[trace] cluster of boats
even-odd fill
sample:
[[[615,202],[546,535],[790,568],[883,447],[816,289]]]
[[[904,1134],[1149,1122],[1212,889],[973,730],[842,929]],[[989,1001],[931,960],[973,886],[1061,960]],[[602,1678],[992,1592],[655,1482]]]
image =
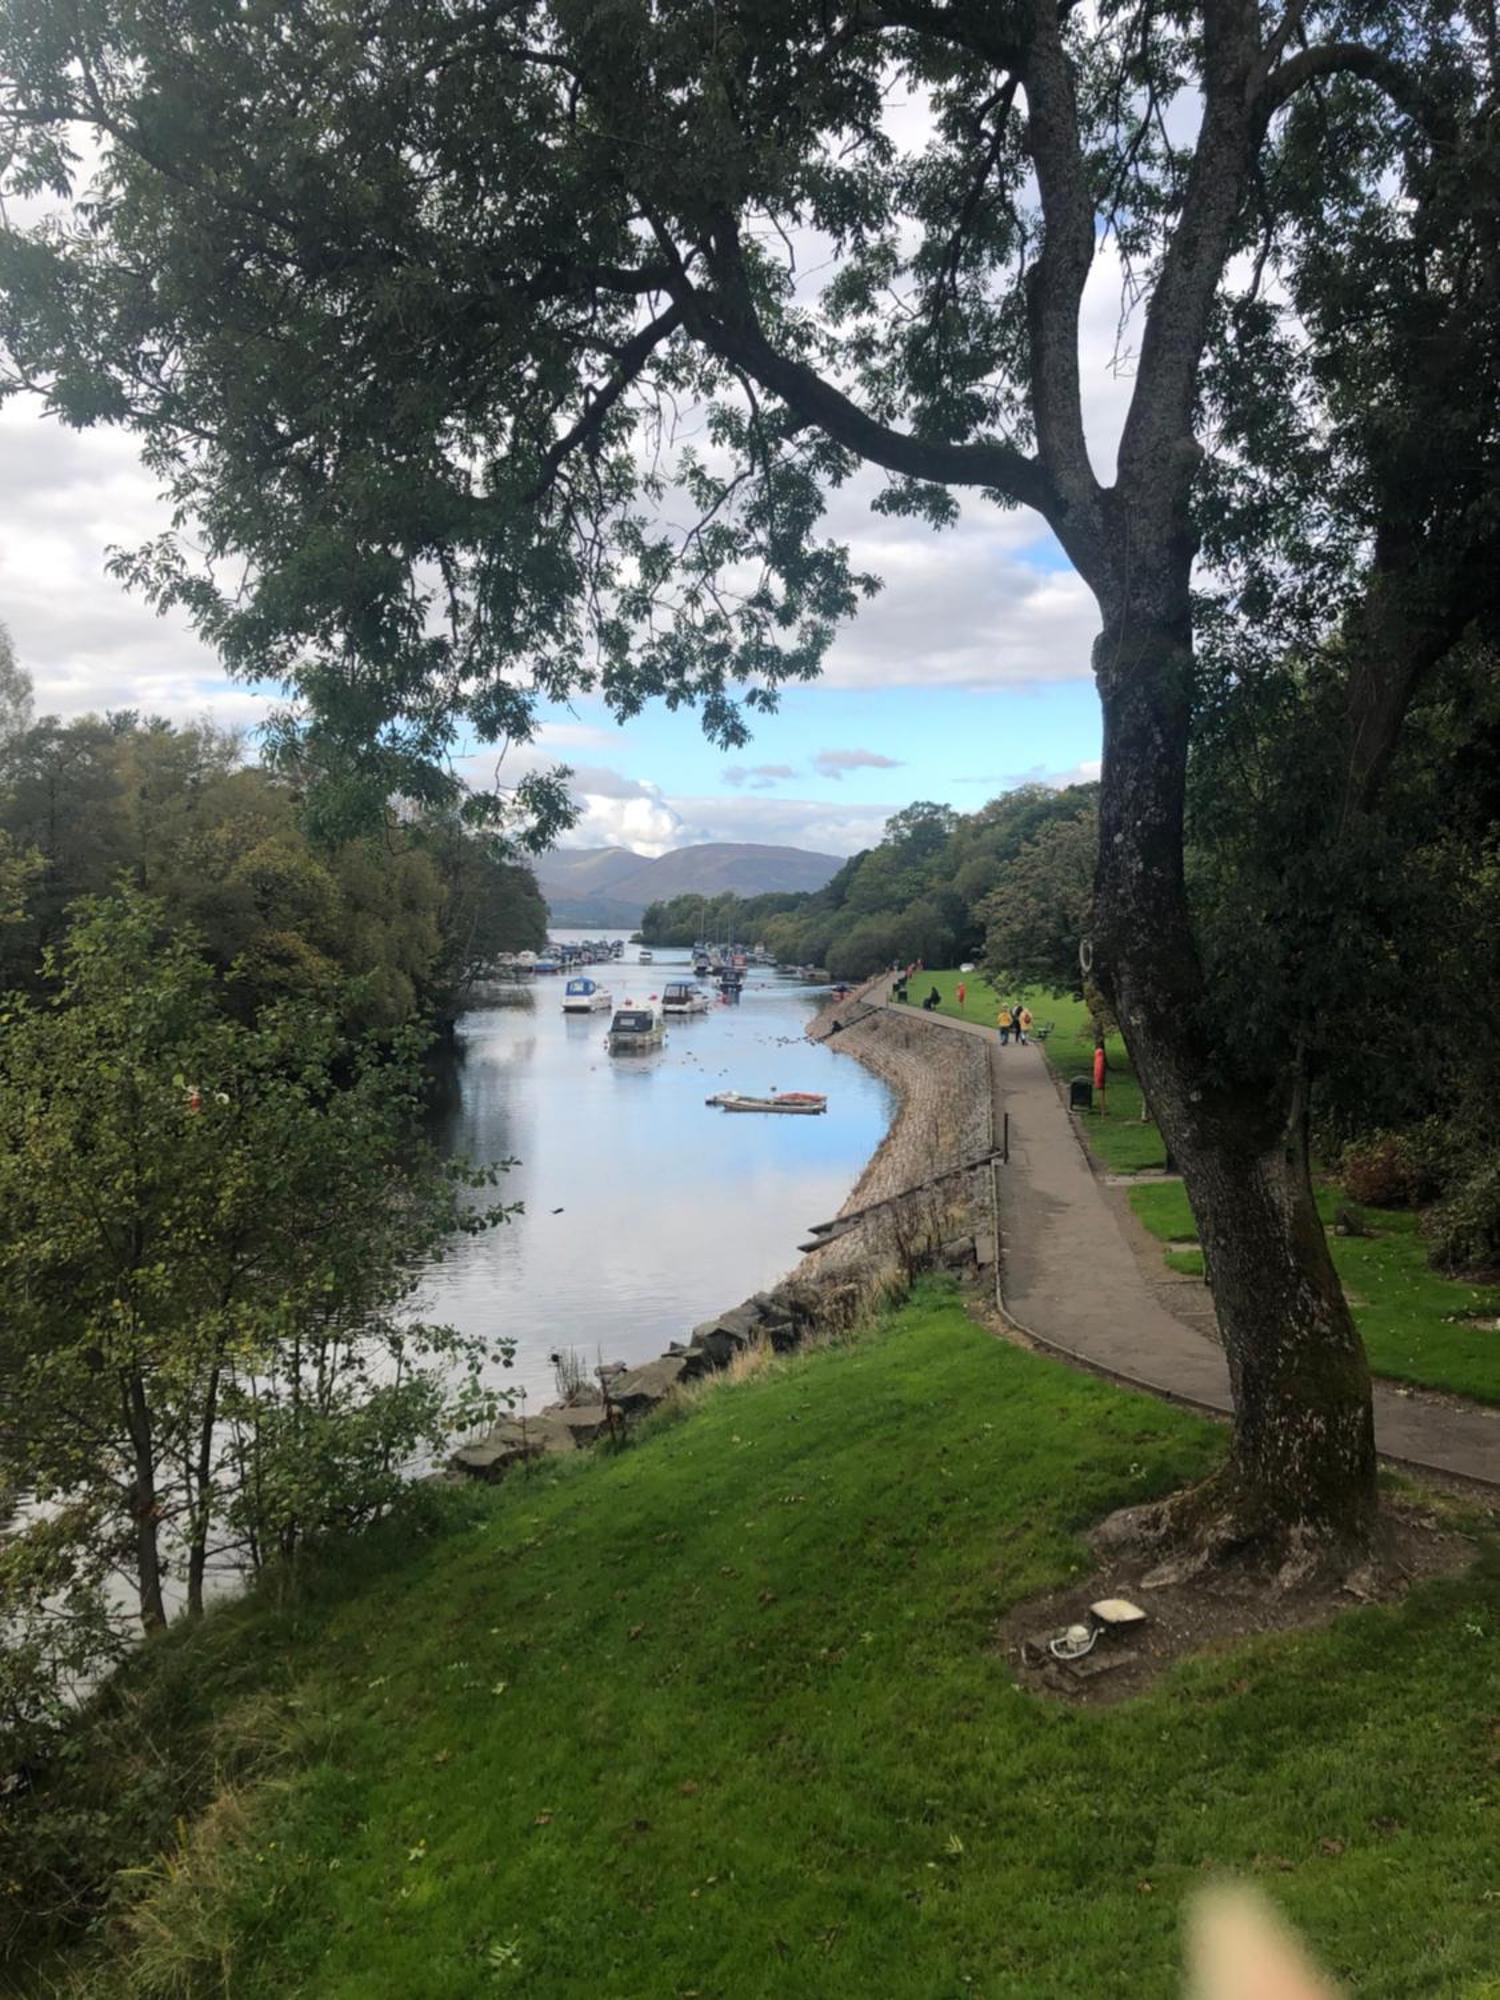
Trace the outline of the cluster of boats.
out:
[[[667,1019],[707,1014],[714,996],[699,980],[711,979],[718,985],[721,1000],[738,1000],[751,959],[749,954],[731,947],[696,947],[694,954],[694,978],[678,977],[664,981],[660,996],[643,1005],[628,1001],[616,1006],[610,987],[586,973],[576,971],[567,979],[561,1003],[566,1014],[608,1013],[610,1017],[604,1043],[611,1056],[648,1053],[664,1045]],[[805,1092],[774,1092],[760,1096],[725,1090],[706,1099],[707,1105],[732,1113],[764,1113],[805,1116],[822,1114],[828,1108],[825,1094]],[[650,964],[651,953],[642,950],[638,963]]]
[[[747,948],[728,943],[716,946],[700,941],[693,946],[693,970],[696,978],[710,980],[718,986],[721,992],[732,998],[738,997],[751,966],[771,966],[775,961],[762,946]]]
[[[549,942],[541,953],[527,951],[500,954],[494,962],[494,970],[499,976],[519,978],[550,976],[569,973],[581,966],[610,963],[622,959],[624,950],[624,940],[601,940]],[[643,962],[649,962],[649,954],[642,954]]]
[[[614,1006],[612,990],[588,975],[576,975],[566,982],[562,1005],[565,1013],[588,1013],[610,1011]],[[691,980],[672,980],[665,983],[658,1005],[662,1016],[687,1016],[707,1013],[711,1004],[711,996]]]

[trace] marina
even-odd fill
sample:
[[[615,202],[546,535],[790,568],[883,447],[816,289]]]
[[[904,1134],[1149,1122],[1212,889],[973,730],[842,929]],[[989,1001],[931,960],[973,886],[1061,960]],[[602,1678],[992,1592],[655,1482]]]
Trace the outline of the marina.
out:
[[[436,1074],[431,1133],[445,1151],[479,1160],[514,1160],[492,1198],[524,1207],[511,1221],[457,1244],[453,1256],[429,1272],[417,1307],[422,1316],[517,1341],[515,1367],[496,1381],[525,1388],[533,1411],[556,1397],[552,1352],[573,1349],[586,1363],[647,1361],[703,1317],[774,1283],[793,1266],[809,1225],[838,1210],[884,1135],[893,1103],[885,1086],[864,1066],[804,1040],[804,1029],[827,993],[749,966],[737,1004],[712,994],[704,1011],[669,1019],[663,1044],[644,1054],[611,1056],[603,1044],[609,1016],[564,1013],[560,996],[539,991],[534,1007],[479,1007],[458,1021],[454,1055]],[[650,968],[624,938],[607,971],[616,1009],[659,1005],[669,984],[692,978],[691,952],[657,946]],[[709,1094],[729,1092],[767,1097],[806,1092],[827,1096],[823,1115],[715,1116],[704,1108]]]

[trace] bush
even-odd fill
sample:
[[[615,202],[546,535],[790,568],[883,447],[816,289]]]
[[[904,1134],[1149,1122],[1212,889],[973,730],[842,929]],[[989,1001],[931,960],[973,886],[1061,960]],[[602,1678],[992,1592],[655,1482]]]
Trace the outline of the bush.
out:
[[[1410,1208],[1418,1198],[1416,1162],[1405,1136],[1392,1133],[1379,1133],[1351,1143],[1344,1149],[1339,1174],[1344,1191],[1354,1203],[1387,1208]]]
[[[1500,1272],[1500,1155],[1491,1155],[1472,1166],[1447,1197],[1428,1216],[1429,1260],[1441,1271],[1469,1274]]]

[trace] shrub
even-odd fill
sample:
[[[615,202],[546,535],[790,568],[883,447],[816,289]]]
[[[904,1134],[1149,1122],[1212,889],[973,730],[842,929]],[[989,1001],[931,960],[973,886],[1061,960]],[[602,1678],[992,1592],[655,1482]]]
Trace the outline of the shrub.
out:
[[[1500,1154],[1493,1154],[1475,1163],[1428,1217],[1429,1259],[1438,1269],[1456,1273],[1487,1273],[1500,1270]]]

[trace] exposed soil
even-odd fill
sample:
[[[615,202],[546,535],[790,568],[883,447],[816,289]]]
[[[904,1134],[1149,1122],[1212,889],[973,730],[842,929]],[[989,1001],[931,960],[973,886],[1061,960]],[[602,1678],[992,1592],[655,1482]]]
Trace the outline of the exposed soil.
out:
[[[1036,1693],[1087,1705],[1110,1705],[1144,1693],[1178,1660],[1219,1652],[1258,1634],[1321,1627],[1360,1603],[1399,1601],[1416,1582],[1464,1571],[1476,1554],[1476,1544],[1427,1507],[1402,1501],[1384,1510],[1386,1555],[1379,1571],[1337,1586],[1325,1580],[1286,1590],[1272,1589],[1248,1577],[1210,1571],[1184,1582],[1146,1588],[1142,1580],[1160,1561],[1160,1551],[1139,1551],[1127,1558],[1112,1555],[1090,1578],[1012,1609],[996,1628],[994,1649],[1005,1658],[1018,1685]],[[1113,1637],[1106,1631],[1088,1656],[1071,1664],[1059,1663],[1047,1650],[1047,1641],[1072,1624],[1088,1622],[1088,1606],[1106,1598],[1124,1598],[1147,1612],[1146,1624]]]

